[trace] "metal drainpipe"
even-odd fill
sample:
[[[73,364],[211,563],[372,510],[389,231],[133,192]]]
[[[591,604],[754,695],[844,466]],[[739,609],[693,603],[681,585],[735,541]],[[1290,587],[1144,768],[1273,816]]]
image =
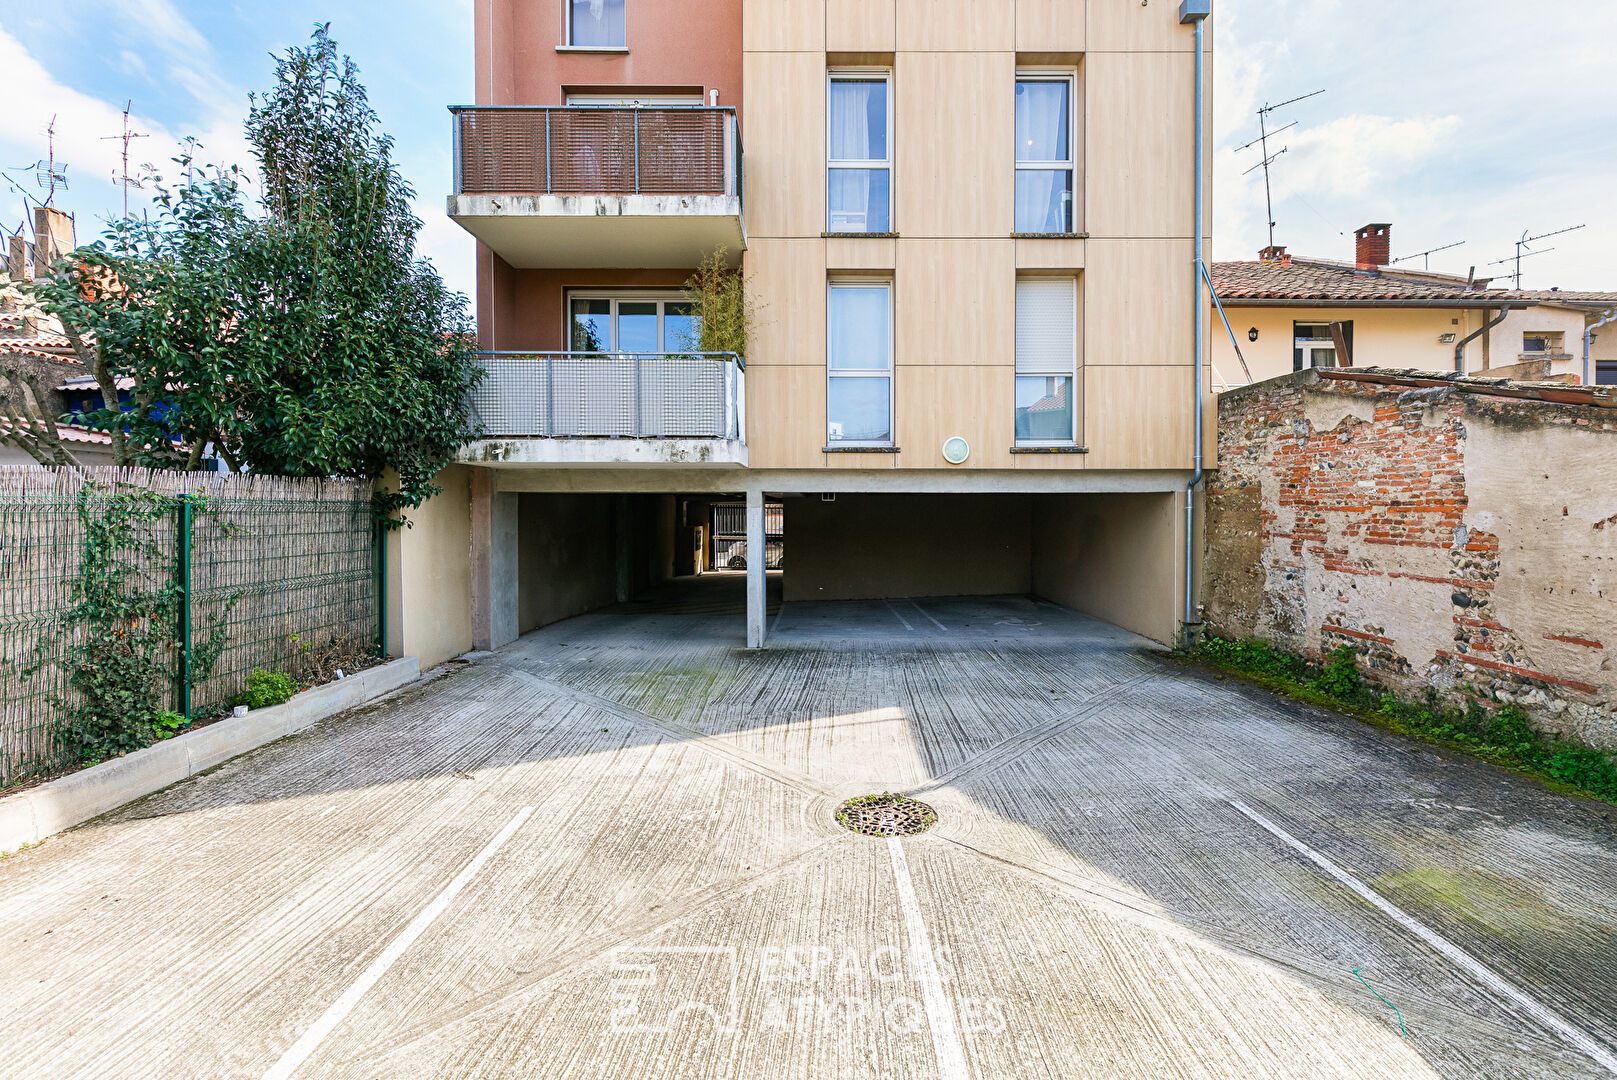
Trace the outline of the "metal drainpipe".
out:
[[[1586,326],[1583,335],[1583,385],[1591,385],[1591,350],[1593,331],[1600,327],[1617,321],[1617,307],[1606,312],[1602,319]]]
[[[1465,346],[1471,341],[1481,336],[1504,320],[1513,308],[1509,307],[1503,307],[1495,318],[1484,323],[1482,327],[1460,340],[1455,347],[1455,373],[1465,375],[1464,352]]]
[[[1194,374],[1193,405],[1194,471],[1186,486],[1185,517],[1183,643],[1187,648],[1193,644],[1195,580],[1194,519],[1194,491],[1204,477],[1203,443],[1204,439],[1203,403],[1205,306],[1202,298],[1203,274],[1205,122],[1204,25],[1211,9],[1211,0],[1182,0],[1179,10],[1179,23],[1194,23],[1195,71],[1193,260]]]

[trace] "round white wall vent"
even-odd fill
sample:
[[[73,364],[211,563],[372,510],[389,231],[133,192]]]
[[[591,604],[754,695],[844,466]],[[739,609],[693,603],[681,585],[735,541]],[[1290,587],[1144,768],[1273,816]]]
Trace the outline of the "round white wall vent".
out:
[[[968,442],[963,438],[958,436],[954,436],[945,440],[942,445],[942,455],[948,463],[957,465],[966,461],[969,456],[970,451]]]

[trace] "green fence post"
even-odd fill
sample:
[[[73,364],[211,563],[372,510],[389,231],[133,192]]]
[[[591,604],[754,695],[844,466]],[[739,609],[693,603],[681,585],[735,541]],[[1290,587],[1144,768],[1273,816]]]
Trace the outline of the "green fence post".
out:
[[[387,659],[387,576],[386,572],[387,530],[384,521],[378,520],[375,524],[376,543],[377,589],[377,643],[381,659]]]
[[[191,616],[192,601],[191,574],[192,503],[190,494],[180,494],[178,498],[179,508],[179,524],[177,547],[180,596],[179,601],[179,627],[180,639],[178,683],[180,712],[188,720],[192,717],[191,694],[192,627]]]

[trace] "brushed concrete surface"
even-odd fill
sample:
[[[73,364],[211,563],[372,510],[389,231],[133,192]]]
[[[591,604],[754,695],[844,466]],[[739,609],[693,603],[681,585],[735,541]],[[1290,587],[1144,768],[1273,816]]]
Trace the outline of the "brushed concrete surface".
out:
[[[1174,666],[1135,636],[1053,606],[1016,597],[784,605],[764,653],[741,650],[741,618],[617,611],[551,625],[457,672],[250,754],[0,863],[0,1075],[65,1077],[1005,1078],[1602,1077],[1617,1071],[1617,844],[1608,807],[1555,796],[1513,776]],[[897,844],[840,831],[832,811],[849,794],[902,788],[933,804],[942,818],[932,832]]]
[[[347,678],[311,688],[280,705],[255,709],[240,717],[234,716],[0,799],[0,853],[11,852],[89,820],[268,743],[304,729],[332,715],[392,691],[420,677],[418,659],[407,656],[363,670]]]

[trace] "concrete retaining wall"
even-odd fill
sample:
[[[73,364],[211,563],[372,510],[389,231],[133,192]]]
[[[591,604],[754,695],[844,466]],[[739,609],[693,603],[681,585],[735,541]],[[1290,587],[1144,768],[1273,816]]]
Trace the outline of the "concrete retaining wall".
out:
[[[345,679],[307,690],[282,705],[251,711],[243,717],[232,717],[0,800],[0,851],[12,851],[84,822],[249,751],[309,727],[323,719],[419,679],[420,665],[414,657],[408,657],[367,669]]]
[[[1546,387],[1543,393],[1564,401],[1514,399],[1478,380],[1459,387],[1372,371],[1332,375],[1304,372],[1222,395],[1218,468],[1207,490],[1206,623],[1219,636],[1260,638],[1314,656],[1347,645],[1379,680],[1411,692],[1432,685],[1451,699],[1518,703],[1541,724],[1597,745],[1617,746],[1617,492],[1617,408],[1595,407],[1595,388]]]

